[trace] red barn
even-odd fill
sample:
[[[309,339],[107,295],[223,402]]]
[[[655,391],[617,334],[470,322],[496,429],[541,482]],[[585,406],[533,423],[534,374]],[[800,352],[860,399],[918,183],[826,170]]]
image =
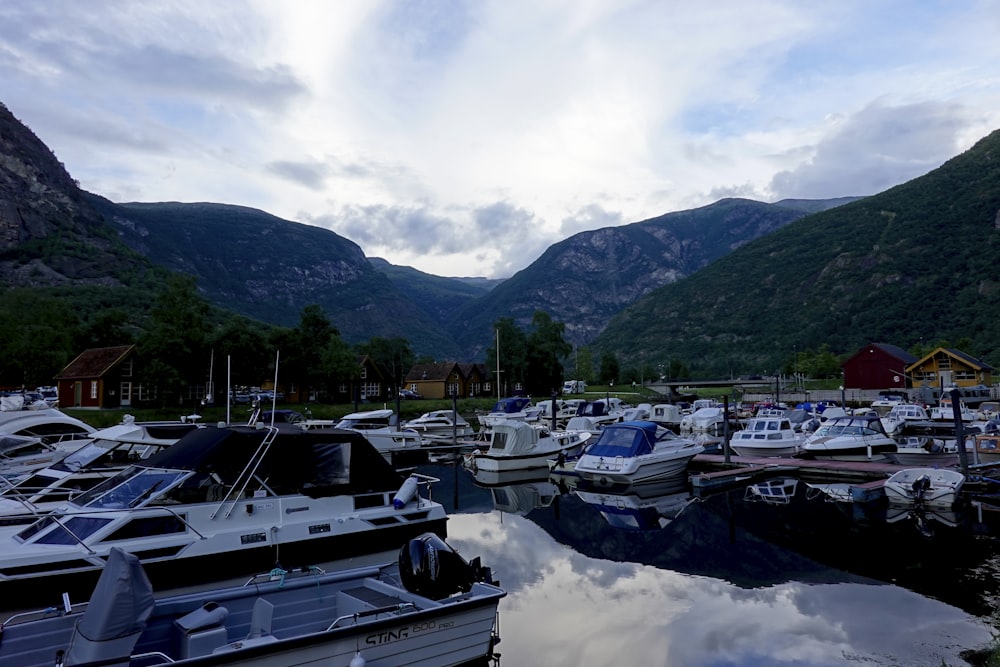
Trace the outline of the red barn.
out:
[[[904,370],[918,360],[914,355],[894,345],[871,343],[844,362],[843,367],[845,388],[875,390],[897,389],[902,390],[913,386]]]

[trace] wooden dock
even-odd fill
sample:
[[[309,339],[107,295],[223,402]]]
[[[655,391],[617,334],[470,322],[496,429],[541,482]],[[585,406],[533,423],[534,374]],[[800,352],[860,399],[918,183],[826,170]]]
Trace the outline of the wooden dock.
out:
[[[695,495],[712,493],[779,476],[793,476],[797,478],[851,483],[858,489],[854,499],[878,497],[881,493],[884,480],[899,470],[914,467],[894,464],[887,462],[857,462],[771,457],[744,457],[732,455],[728,464],[722,454],[700,454],[693,459],[689,468],[692,487]]]

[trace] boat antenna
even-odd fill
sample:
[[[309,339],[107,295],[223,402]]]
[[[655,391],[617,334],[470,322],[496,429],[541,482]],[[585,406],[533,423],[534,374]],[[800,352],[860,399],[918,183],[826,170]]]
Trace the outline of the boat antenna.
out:
[[[231,424],[231,409],[232,401],[231,372],[231,355],[227,355],[227,390],[226,397],[227,395],[226,406],[226,425]]]
[[[495,331],[496,335],[496,366],[497,364],[496,373],[497,395],[498,402],[501,398],[500,375],[501,372],[500,367],[500,354],[499,331],[498,327]]]
[[[276,408],[277,384],[279,365],[280,350],[276,350],[275,366],[275,370],[272,394],[272,401],[271,422],[270,426],[273,430],[274,426]]]

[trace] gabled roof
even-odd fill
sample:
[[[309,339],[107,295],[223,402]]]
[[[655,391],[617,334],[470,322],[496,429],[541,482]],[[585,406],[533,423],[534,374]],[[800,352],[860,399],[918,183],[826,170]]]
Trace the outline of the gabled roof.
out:
[[[456,362],[430,362],[432,363],[417,364],[412,367],[405,378],[405,382],[428,381],[446,381],[451,373],[457,369],[461,375],[461,369]]]
[[[942,351],[947,355],[957,359],[974,369],[979,370],[988,370],[993,372],[994,368],[985,362],[975,358],[957,349],[939,347],[923,357],[909,364],[907,368],[917,367],[936,356]]]
[[[72,361],[56,376],[56,380],[65,379],[81,379],[102,377],[112,370],[134,350],[134,345],[88,349],[81,353]]]
[[[895,345],[878,343],[871,343],[871,346],[879,349],[889,355],[901,360],[906,364],[910,364],[917,361],[917,357],[909,352]]]
[[[481,377],[485,378],[488,376],[485,365],[481,363],[467,363],[463,364],[458,364],[461,374],[467,379],[470,377],[473,371],[478,372]]]

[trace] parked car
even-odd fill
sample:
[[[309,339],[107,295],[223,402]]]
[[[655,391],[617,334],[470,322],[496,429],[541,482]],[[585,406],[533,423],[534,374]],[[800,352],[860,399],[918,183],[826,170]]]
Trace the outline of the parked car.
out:
[[[401,389],[399,392],[399,397],[403,399],[421,399],[424,397],[422,395],[414,391],[407,389]]]

